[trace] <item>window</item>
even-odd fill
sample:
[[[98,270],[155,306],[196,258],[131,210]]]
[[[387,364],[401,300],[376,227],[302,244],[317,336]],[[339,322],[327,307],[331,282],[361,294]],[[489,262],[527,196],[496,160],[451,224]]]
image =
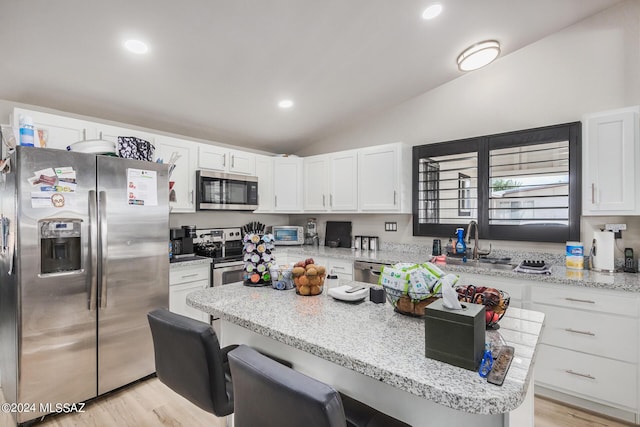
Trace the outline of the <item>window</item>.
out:
[[[473,219],[480,225],[480,237],[487,239],[559,242],[579,240],[580,172],[580,122],[566,124],[413,147],[414,175],[414,236],[452,236],[457,227],[463,227]]]

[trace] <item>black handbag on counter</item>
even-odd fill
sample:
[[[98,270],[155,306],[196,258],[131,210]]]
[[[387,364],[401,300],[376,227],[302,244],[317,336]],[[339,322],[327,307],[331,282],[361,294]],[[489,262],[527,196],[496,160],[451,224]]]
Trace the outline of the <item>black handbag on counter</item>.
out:
[[[150,142],[136,137],[128,137],[118,136],[117,153],[119,157],[147,161],[153,161],[153,155],[155,148]]]

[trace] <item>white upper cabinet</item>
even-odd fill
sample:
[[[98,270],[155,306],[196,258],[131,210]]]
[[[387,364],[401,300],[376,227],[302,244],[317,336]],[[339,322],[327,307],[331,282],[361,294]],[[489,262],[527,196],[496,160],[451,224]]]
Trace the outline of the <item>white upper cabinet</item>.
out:
[[[637,181],[640,175],[637,171],[640,167],[639,128],[640,106],[586,115],[583,118],[583,159],[582,163],[583,171],[583,215],[640,215],[640,185]]]
[[[329,200],[329,162],[330,160],[328,155],[319,155],[317,156],[304,157],[303,162],[304,175],[303,178],[304,185],[303,194],[303,206],[305,211],[322,212],[328,210]]]
[[[357,212],[357,165],[358,159],[356,150],[307,157],[304,158],[304,189],[303,194],[304,210],[310,212]]]
[[[275,157],[273,161],[274,206],[274,211],[279,212],[301,212],[303,208],[302,194],[303,184],[303,159],[298,157]]]
[[[255,175],[255,155],[251,153],[205,144],[199,144],[198,149],[198,161],[197,163],[198,169],[205,169],[233,173],[251,175]]]
[[[351,150],[342,152],[332,153],[329,157],[329,209],[334,212],[355,212],[358,207],[358,150]]]
[[[358,170],[359,200],[359,209],[363,211],[382,212],[411,213],[411,152],[409,147],[400,143],[389,144],[364,148],[359,150]]]
[[[19,129],[19,121],[20,115],[30,116],[33,119],[35,131],[34,138],[34,144],[36,147],[40,146],[40,139],[38,133],[38,129],[43,131],[43,138],[46,138],[46,147],[50,148],[66,150],[68,145],[87,139],[96,139],[96,134],[95,123],[77,119],[46,113],[18,108],[14,108],[13,111],[12,125],[15,129]]]
[[[258,179],[258,208],[254,213],[268,212],[272,212],[274,207],[273,167],[273,157],[262,155],[255,155],[255,174]]]
[[[149,142],[155,146],[155,140],[158,135],[151,133],[132,129],[123,127],[101,124],[95,124],[98,138],[99,139],[110,141],[117,144],[118,140],[118,137],[134,137],[142,139]]]
[[[170,203],[171,213],[192,213],[196,211],[195,198],[195,161],[197,154],[196,143],[190,141],[164,136],[157,136],[155,146],[154,160],[161,158],[166,165],[173,159],[175,159],[175,165],[169,179],[173,186],[170,192]]]

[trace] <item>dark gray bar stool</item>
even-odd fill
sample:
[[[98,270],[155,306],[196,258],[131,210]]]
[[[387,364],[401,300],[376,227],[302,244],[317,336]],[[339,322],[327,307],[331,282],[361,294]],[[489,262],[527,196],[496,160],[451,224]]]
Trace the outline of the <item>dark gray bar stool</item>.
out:
[[[333,387],[273,361],[247,346],[241,345],[228,354],[228,358],[233,378],[235,402],[234,423],[236,427],[410,427],[409,425],[380,412],[360,402],[346,396],[341,396]]]
[[[161,382],[202,409],[219,417],[224,417],[233,413],[234,407],[233,389],[228,361],[228,353],[238,345],[227,346],[221,349],[216,335],[210,325],[163,309],[159,309],[148,313],[148,320],[150,325],[154,346],[156,373]]]

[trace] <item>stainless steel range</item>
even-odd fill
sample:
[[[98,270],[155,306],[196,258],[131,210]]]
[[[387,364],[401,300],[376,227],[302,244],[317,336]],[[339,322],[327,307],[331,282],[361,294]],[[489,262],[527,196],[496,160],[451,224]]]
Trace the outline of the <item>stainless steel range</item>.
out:
[[[212,266],[212,286],[218,286],[238,282],[243,280],[242,243],[242,234],[240,228],[225,228],[197,229],[198,238],[194,246],[195,253],[198,255],[208,257],[213,259]]]

